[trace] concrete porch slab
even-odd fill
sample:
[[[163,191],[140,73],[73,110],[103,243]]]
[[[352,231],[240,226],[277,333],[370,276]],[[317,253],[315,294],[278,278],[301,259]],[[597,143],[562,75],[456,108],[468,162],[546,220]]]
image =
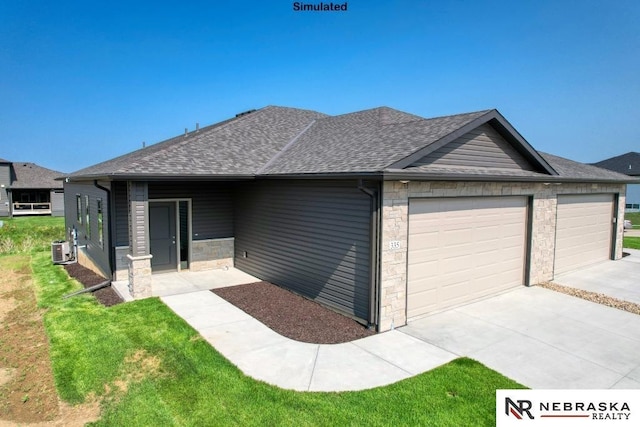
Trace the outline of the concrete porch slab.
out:
[[[235,268],[208,270],[194,272],[188,271],[161,273],[152,274],[152,296],[163,296],[176,295],[212,289],[253,283],[261,280],[240,270]],[[119,295],[126,301],[132,301],[133,299],[130,294],[127,281],[112,282],[112,286]]]

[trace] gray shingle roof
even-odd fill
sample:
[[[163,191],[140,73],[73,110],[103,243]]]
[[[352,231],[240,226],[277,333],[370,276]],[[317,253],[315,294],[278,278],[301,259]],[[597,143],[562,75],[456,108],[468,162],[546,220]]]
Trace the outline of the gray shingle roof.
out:
[[[11,163],[10,161],[0,158],[0,163]]]
[[[591,179],[629,181],[629,176],[598,167],[577,162],[557,156],[540,152],[540,153],[552,166],[558,172],[560,177],[571,179]]]
[[[625,154],[607,159],[593,164],[595,166],[611,170],[620,173],[632,176],[640,176],[640,153],[636,152],[630,152]]]
[[[191,132],[186,136],[182,135],[93,166],[74,172],[71,177],[85,176],[136,175],[167,175],[194,176],[231,175],[235,176],[252,175],[272,158],[291,140],[315,119],[324,117],[324,114],[313,111],[270,106],[246,115],[229,120]]]
[[[425,119],[385,107],[382,107],[344,115],[319,119],[290,147],[275,161],[260,173],[265,174],[282,174],[358,172],[369,172],[382,171],[389,165],[452,132],[485,113],[485,111],[430,119]]]
[[[14,179],[11,184],[11,189],[63,189],[63,182],[55,179],[64,175],[63,173],[42,167],[30,162],[12,162],[12,166]]]
[[[502,170],[495,168],[446,168],[434,166],[406,167],[407,161],[421,153],[427,147],[446,143],[449,139],[486,120],[500,120],[509,136],[517,133],[495,109],[428,119],[384,107],[336,116],[329,116],[313,111],[270,106],[246,115],[191,132],[73,173],[70,178],[83,179],[98,177],[159,178],[240,177],[318,174],[347,174],[360,173],[391,174],[404,173],[453,178],[467,176],[506,178],[545,179],[557,172],[557,178],[608,181],[623,181],[629,178],[619,174],[554,156],[536,152],[519,134],[511,140],[525,147],[536,162],[548,163],[535,171]]]

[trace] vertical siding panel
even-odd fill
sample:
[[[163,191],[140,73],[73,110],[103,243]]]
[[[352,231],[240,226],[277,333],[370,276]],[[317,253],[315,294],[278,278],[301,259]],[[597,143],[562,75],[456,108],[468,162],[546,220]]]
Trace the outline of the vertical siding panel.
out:
[[[148,201],[147,182],[128,181],[128,197],[130,209],[129,211],[131,228],[130,242],[129,244],[131,254],[134,256],[149,255],[149,244],[147,236],[148,220]]]
[[[370,198],[359,190],[355,181],[345,182],[316,182],[264,181],[241,185],[236,193],[235,226],[235,263],[237,267],[260,278],[290,289],[360,319],[367,319],[368,315],[370,277]]]

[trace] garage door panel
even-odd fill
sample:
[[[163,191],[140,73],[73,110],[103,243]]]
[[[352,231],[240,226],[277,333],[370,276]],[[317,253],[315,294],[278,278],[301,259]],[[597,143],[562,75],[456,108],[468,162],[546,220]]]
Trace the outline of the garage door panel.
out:
[[[554,274],[559,274],[577,269],[591,264],[609,259],[612,236],[613,194],[583,194],[579,195],[558,195],[557,222],[555,248],[555,259]]]
[[[509,197],[477,197],[446,199],[411,199],[409,209],[408,307],[407,312],[409,318],[463,303],[495,292],[523,284],[526,224],[526,197]]]

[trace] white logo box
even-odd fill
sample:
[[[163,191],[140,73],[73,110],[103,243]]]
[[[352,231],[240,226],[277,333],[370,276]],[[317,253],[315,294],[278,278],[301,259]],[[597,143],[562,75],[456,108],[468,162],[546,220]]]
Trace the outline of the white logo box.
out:
[[[607,389],[603,390],[496,390],[496,427],[527,426],[559,426],[563,427],[584,426],[588,427],[593,426],[640,426],[640,390],[624,390]]]

